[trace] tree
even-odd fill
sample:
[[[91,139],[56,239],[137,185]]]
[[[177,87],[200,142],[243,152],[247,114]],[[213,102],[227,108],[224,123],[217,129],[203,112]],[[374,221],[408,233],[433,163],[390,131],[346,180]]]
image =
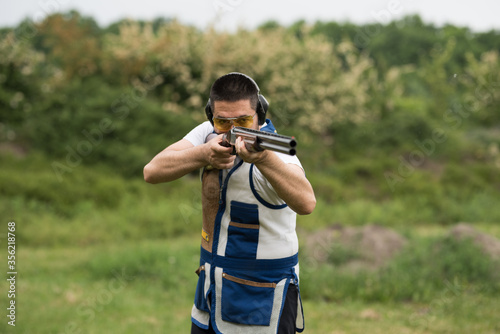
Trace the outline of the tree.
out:
[[[38,25],[38,33],[34,39],[35,47],[45,53],[58,66],[63,70],[69,79],[79,77],[84,77],[89,76],[98,71],[99,67],[99,58],[101,46],[100,39],[100,31],[94,19],[83,17],[76,11],[72,11],[66,14],[54,14],[49,16]]]

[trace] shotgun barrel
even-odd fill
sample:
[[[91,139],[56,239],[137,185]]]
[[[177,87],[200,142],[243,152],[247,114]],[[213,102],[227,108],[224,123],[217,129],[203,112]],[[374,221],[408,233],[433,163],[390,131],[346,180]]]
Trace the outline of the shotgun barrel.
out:
[[[261,151],[265,149],[294,156],[296,152],[297,141],[294,137],[286,136],[273,133],[240,127],[234,127],[224,135],[223,143],[234,146],[238,137],[241,137],[246,142],[248,150]]]

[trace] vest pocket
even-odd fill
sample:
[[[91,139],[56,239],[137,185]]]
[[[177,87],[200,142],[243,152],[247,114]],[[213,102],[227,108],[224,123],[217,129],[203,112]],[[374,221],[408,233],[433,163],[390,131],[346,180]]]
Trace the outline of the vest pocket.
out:
[[[225,256],[232,257],[254,259],[256,258],[259,235],[259,224],[258,205],[239,202],[235,201],[231,201],[231,208],[230,215],[231,221],[228,227],[228,239],[226,247]]]
[[[222,277],[221,310],[222,320],[239,324],[269,326],[273,309],[273,305],[276,283],[257,282],[239,278],[223,272]]]
[[[207,312],[209,312],[209,310],[204,290],[205,290],[204,286],[205,286],[206,273],[205,266],[203,265],[196,270],[196,272],[199,276],[195,294],[195,298],[194,303],[197,309]]]

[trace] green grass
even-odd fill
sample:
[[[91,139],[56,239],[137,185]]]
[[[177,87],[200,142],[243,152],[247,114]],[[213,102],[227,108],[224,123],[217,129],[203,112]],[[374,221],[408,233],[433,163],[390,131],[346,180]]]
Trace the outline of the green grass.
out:
[[[23,159],[1,156],[2,172],[0,179],[0,215],[5,221],[16,221],[16,261],[18,272],[16,299],[17,328],[7,325],[6,317],[0,324],[0,333],[178,333],[189,333],[191,309],[197,277],[194,272],[198,263],[201,211],[199,178],[195,175],[164,185],[147,185],[139,174],[135,179],[126,179],[108,169],[81,165],[62,183],[57,180],[46,158],[34,155]],[[333,248],[327,263],[317,263],[301,248],[301,288],[306,318],[306,333],[494,333],[500,331],[497,319],[500,309],[499,264],[489,261],[471,244],[454,242],[445,236],[451,224],[461,221],[471,222],[478,229],[500,238],[500,217],[495,205],[496,195],[489,190],[461,194],[459,180],[464,174],[456,170],[446,177],[451,181],[422,185],[426,174],[416,173],[405,181],[398,193],[388,193],[376,175],[360,181],[355,173],[341,168],[336,175],[313,174],[311,178],[319,200],[314,214],[298,217],[299,240],[303,241],[309,233],[332,224],[357,225],[376,223],[396,229],[410,241],[408,247],[386,267],[374,272],[360,272],[354,275],[342,268],[343,264],[360,256],[355,250]],[[7,281],[1,280],[0,305],[7,305]],[[6,229],[0,232],[0,245],[4,245]],[[486,181],[468,175],[478,186]],[[364,164],[360,161],[352,164],[355,169]]]
[[[363,334],[367,333],[378,334],[441,334],[445,333],[454,334],[468,334],[472,333],[491,334],[498,333],[500,327],[497,317],[500,307],[498,300],[492,297],[480,295],[463,295],[453,296],[443,295],[428,303],[417,304],[413,303],[364,303],[357,301],[343,301],[336,303],[321,301],[304,301],[304,311],[307,316],[306,323],[307,333],[350,334]]]
[[[185,333],[189,331],[191,309],[197,277],[194,272],[198,258],[198,236],[156,240],[143,240],[79,247],[72,246],[58,247],[19,247],[18,256],[17,327],[12,329],[4,320],[0,325],[0,332],[5,333],[166,333]],[[500,304],[499,298],[478,289],[466,289],[458,283],[445,285],[425,302],[392,301],[380,302],[370,302],[354,297],[326,301],[321,295],[313,296],[309,290],[312,284],[324,286],[334,285],[334,280],[324,285],[320,278],[314,282],[314,275],[304,275],[302,289],[307,333],[494,333],[500,330],[500,325],[497,320]],[[1,294],[0,303],[4,306],[7,301],[6,294]],[[1,281],[0,290],[6,291],[6,282]],[[343,289],[341,285],[331,289]]]
[[[16,295],[17,315],[16,333],[136,333],[140,332],[157,333],[164,333],[168,327],[174,333],[185,333],[189,327],[191,309],[197,277],[194,271],[197,267],[199,249],[196,240],[184,239],[158,241],[138,241],[134,243],[118,243],[88,247],[22,248],[18,251],[18,283],[19,290]],[[0,327],[2,333],[12,332],[3,321]],[[7,303],[7,297],[3,293],[0,300],[3,306]],[[2,282],[0,288],[6,292],[6,283]]]

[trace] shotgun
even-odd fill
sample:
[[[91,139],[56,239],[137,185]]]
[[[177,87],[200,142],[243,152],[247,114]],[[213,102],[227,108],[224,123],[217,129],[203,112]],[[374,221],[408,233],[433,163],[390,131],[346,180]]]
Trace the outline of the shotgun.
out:
[[[265,149],[294,156],[296,151],[297,142],[295,138],[278,134],[241,127],[234,127],[224,135],[222,143],[223,146],[234,146],[238,137],[242,137],[247,147],[247,149],[257,151],[262,151]]]

